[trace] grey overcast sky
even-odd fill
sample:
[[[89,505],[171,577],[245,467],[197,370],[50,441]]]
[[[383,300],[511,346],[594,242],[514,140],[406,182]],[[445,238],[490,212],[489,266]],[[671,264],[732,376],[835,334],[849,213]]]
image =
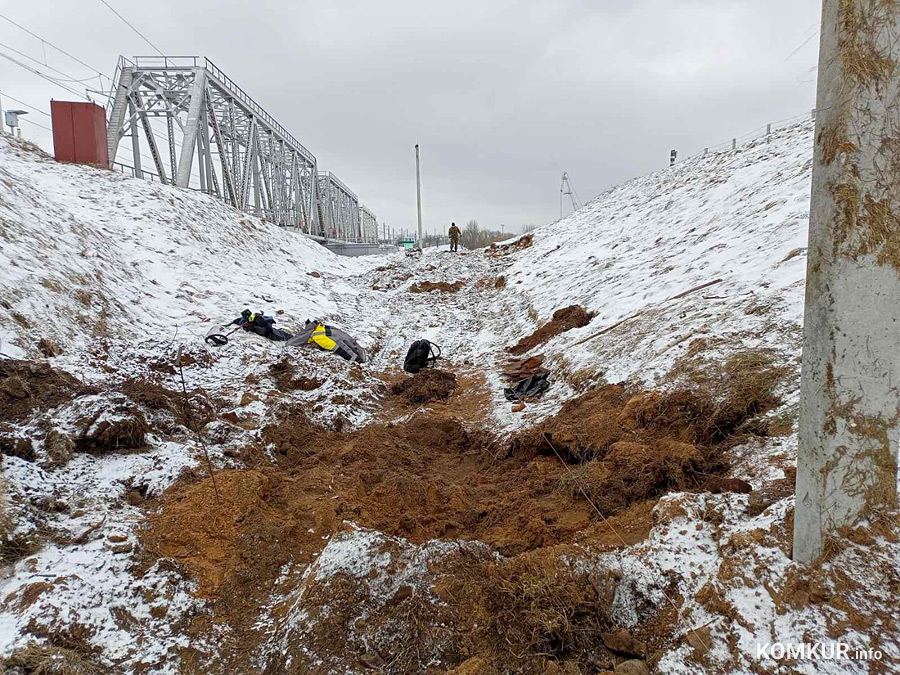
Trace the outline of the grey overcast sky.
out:
[[[487,227],[514,230],[527,223],[541,224],[558,218],[560,175],[567,170],[583,202],[614,184],[666,165],[671,147],[684,157],[776,120],[807,112],[814,106],[820,0],[441,0],[346,0],[281,2],[274,0],[157,0],[143,3],[106,0],[166,55],[207,55],[315,154],[321,167],[337,174],[381,220],[396,228],[415,226],[414,143],[422,145],[424,227],[431,231],[474,218]],[[0,13],[111,77],[118,55],[152,55],[153,50],[99,0],[0,0]],[[69,92],[0,57],[2,108],[23,108],[9,96],[49,112],[49,98],[76,100]],[[12,48],[80,80],[93,74],[0,17],[0,52],[24,61]],[[22,124],[23,134],[52,151],[49,133],[31,124]],[[28,120],[49,126],[49,118],[33,111]]]

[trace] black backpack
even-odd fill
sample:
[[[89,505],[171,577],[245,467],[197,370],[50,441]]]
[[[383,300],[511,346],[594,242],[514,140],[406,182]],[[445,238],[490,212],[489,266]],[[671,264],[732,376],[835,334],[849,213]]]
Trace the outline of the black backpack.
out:
[[[441,356],[441,350],[439,346],[424,339],[420,339],[413,342],[407,353],[403,368],[408,372],[414,374],[418,373],[422,368],[433,368],[437,359]]]

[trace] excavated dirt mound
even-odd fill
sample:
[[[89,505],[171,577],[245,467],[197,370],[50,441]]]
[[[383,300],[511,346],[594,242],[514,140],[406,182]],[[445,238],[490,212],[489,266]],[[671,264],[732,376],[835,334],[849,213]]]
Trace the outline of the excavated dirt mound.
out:
[[[492,243],[485,251],[486,255],[490,257],[502,257],[533,246],[533,234],[529,233],[521,237],[512,243],[499,245]]]
[[[210,561],[193,523],[216,521],[219,506],[212,500],[209,480],[182,488],[174,503],[170,495],[152,530],[158,547],[173,545],[192,552],[185,562],[204,578],[204,592],[213,593],[223,580],[250,573],[241,561],[245,555],[269,557],[284,563],[286,553],[281,536],[266,545],[242,512],[254,513],[254,522],[268,531],[272,522],[291,532],[312,528],[327,531],[343,519],[418,543],[433,539],[479,539],[506,555],[573,541],[578,534],[600,522],[595,506],[607,517],[638,503],[657,498],[669,490],[710,489],[706,482],[725,471],[720,444],[731,439],[722,435],[743,428],[730,418],[727,427],[716,422],[717,410],[731,411],[689,392],[631,394],[620,385],[608,385],[567,403],[556,416],[504,443],[486,432],[467,429],[459,420],[424,414],[400,424],[380,424],[345,433],[323,429],[308,421],[301,407],[287,408],[278,421],[262,429],[263,442],[278,462],[246,472],[221,473],[222,510],[241,523],[240,527],[211,527],[219,552]],[[230,490],[228,481],[251,481],[254,487],[245,485]],[[250,500],[248,507],[234,506],[231,499]],[[728,488],[719,480],[716,491]],[[252,547],[241,553],[245,541]]]
[[[438,369],[424,369],[394,385],[390,389],[392,395],[401,397],[408,403],[412,405],[421,404],[436,401],[446,401],[457,387],[456,376],[451,372]]]
[[[530,335],[522,339],[514,346],[507,348],[507,351],[515,355],[521,355],[540,345],[545,343],[555,336],[572,329],[586,326],[595,315],[579,305],[573,305],[555,311],[550,321],[542,325]]]
[[[323,384],[320,380],[303,376],[297,377],[294,369],[294,365],[288,357],[284,357],[270,366],[269,371],[274,379],[279,390],[283,392],[296,390],[309,391],[315,390]]]
[[[335,672],[321,663],[340,664],[342,670],[365,667],[388,673],[426,672],[430,658],[455,668],[478,654],[495,672],[544,672],[565,663],[603,671],[617,663],[602,643],[613,627],[607,612],[616,586],[615,579],[594,578],[559,562],[583,545],[595,551],[611,550],[643,540],[651,528],[656,498],[672,490],[727,489],[723,448],[737,438],[764,428],[752,421],[777,401],[772,392],[778,380],[756,360],[757,378],[746,369],[730,368],[720,379],[727,397],[715,400],[698,391],[634,392],[617,385],[604,386],[567,403],[557,415],[507,441],[466,425],[443,410],[421,413],[402,423],[378,424],[344,433],[323,429],[307,419],[301,406],[286,406],[262,432],[263,446],[244,454],[258,458],[253,469],[222,471],[199,482],[180,484],[161,497],[142,537],[150,565],[158,556],[173,557],[200,580],[200,595],[212,599],[215,616],[228,621],[237,648],[223,648],[222,655],[239,673],[253,645],[271,637],[255,628],[260,609],[276,594],[302,586],[303,606],[316,618],[308,632],[294,635],[282,665],[270,663],[269,672]],[[402,586],[386,604],[371,603],[364,579],[341,574],[317,585],[298,581],[332,536],[355,525],[420,544],[436,540],[485,542],[490,548],[463,549],[427,566],[439,604],[420,590]],[[286,620],[290,602],[272,615]],[[363,606],[369,610],[364,626],[357,622]],[[377,553],[391,559],[390,543]],[[409,637],[401,646],[395,640],[399,634]]]
[[[425,281],[413,283],[408,291],[411,293],[425,293],[434,291],[438,291],[446,293],[457,293],[466,283],[460,279],[451,284],[443,281],[437,282]]]
[[[1,359],[0,364],[0,419],[11,421],[20,421],[28,417],[36,410],[49,409],[62,404],[81,394],[95,393],[95,389],[86,385],[67,373],[54,369],[44,362],[21,360]]]

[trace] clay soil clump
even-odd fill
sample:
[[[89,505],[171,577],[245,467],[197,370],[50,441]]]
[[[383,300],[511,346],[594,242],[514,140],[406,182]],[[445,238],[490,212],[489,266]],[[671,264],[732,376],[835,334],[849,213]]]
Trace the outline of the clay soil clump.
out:
[[[11,421],[21,421],[30,416],[33,411],[52,408],[62,404],[81,394],[95,393],[95,389],[86,385],[67,373],[55,369],[45,362],[24,360],[2,359],[0,365],[0,419]]]
[[[457,280],[451,284],[443,281],[436,282],[428,281],[416,282],[412,284],[409,290],[410,293],[426,293],[436,291],[444,293],[455,293],[462,289],[465,284],[463,280]]]
[[[573,305],[555,311],[550,321],[542,325],[530,335],[522,339],[515,345],[507,349],[510,354],[521,355],[546,342],[563,332],[588,325],[595,315],[579,305]]]
[[[456,376],[451,372],[438,369],[423,369],[414,375],[393,385],[390,390],[392,395],[400,397],[411,405],[423,404],[435,401],[445,401],[450,398],[457,386]]]
[[[510,244],[500,244],[492,243],[486,250],[486,255],[490,257],[502,257],[533,246],[533,234],[529,233],[519,238]]]
[[[286,356],[270,366],[269,371],[272,376],[275,380],[277,387],[280,391],[292,391],[296,390],[307,391],[311,391],[318,388],[323,384],[319,379],[302,376],[296,378],[293,365]]]

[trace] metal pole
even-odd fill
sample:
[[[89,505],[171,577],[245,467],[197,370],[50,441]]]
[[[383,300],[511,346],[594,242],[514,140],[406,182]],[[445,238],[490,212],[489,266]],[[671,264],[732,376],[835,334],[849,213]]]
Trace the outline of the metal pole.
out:
[[[563,193],[566,175],[566,172],[563,172],[561,182],[559,198],[559,209],[560,213],[559,218],[561,220],[563,216]]]
[[[798,463],[793,549],[793,559],[808,564],[820,557],[827,539],[861,518],[872,520],[896,506],[897,443],[900,438],[900,351],[897,347],[897,327],[900,323],[900,261],[896,223],[900,215],[900,173],[889,168],[900,162],[900,150],[892,140],[900,109],[900,4],[863,0],[824,0],[821,34],[802,362]]]
[[[416,164],[417,199],[418,236],[417,245],[421,249],[422,231],[422,221],[421,198],[420,162],[419,153],[419,145],[415,144]]]

